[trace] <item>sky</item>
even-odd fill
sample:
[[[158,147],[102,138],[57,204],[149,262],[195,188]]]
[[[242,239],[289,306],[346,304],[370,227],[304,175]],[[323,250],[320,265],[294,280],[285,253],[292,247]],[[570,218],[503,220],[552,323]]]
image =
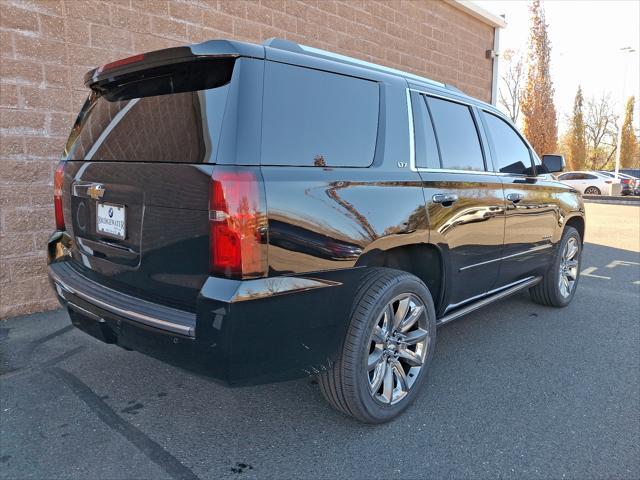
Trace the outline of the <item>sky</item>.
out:
[[[566,117],[572,111],[574,98],[578,85],[582,86],[585,97],[599,96],[603,93],[610,93],[620,115],[623,110],[623,104],[629,96],[636,95],[635,124],[637,128],[640,109],[640,0],[548,0],[543,2],[551,45],[551,69],[555,90],[555,102],[558,113],[559,125],[561,132],[567,124]],[[500,31],[500,51],[510,48],[526,53],[529,33],[529,2],[525,0],[476,0],[476,4],[497,15],[505,14],[508,26]],[[629,46],[636,49],[635,53],[622,53],[620,49]]]

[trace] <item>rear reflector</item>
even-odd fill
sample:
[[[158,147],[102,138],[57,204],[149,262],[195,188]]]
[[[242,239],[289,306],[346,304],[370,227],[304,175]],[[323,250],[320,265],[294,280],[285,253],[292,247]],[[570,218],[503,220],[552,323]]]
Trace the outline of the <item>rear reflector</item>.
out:
[[[62,205],[62,197],[64,174],[64,170],[65,162],[60,162],[56,168],[54,175],[54,206],[56,229],[59,230],[65,230],[65,226]]]
[[[264,190],[259,170],[230,167],[216,167],[211,180],[209,214],[210,240],[210,269],[212,274],[237,279],[253,278],[265,276],[267,268],[266,247],[266,218]]]

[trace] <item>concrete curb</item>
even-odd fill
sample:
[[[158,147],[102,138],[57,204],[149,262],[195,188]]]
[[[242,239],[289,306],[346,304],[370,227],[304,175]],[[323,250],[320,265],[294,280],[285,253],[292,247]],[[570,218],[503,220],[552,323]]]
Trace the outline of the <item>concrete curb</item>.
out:
[[[594,195],[583,195],[584,201],[588,203],[611,204],[625,205],[636,206],[640,206],[640,196],[616,196]]]

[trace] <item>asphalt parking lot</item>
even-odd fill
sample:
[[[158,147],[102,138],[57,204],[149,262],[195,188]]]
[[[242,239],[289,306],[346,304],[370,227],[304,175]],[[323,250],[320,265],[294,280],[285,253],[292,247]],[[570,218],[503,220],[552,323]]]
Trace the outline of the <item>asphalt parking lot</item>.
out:
[[[130,479],[263,478],[640,478],[640,206],[588,204],[587,242],[583,258],[583,275],[573,304],[561,310],[537,306],[524,293],[474,313],[439,330],[437,350],[426,388],[408,413],[392,423],[380,426],[364,426],[330,409],[310,379],[231,390],[136,353],[103,344],[71,328],[66,312],[57,311],[17,318],[0,323],[0,478]]]

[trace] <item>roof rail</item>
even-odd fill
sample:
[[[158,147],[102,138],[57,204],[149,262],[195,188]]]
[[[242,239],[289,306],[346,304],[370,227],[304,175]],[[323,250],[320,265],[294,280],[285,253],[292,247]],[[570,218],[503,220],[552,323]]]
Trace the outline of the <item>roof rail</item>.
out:
[[[299,53],[312,55],[318,57],[323,57],[332,60],[364,67],[382,72],[400,76],[410,79],[434,85],[443,88],[447,88],[458,92],[461,91],[452,86],[420,76],[399,70],[347,56],[309,46],[299,44],[292,41],[276,38],[271,38],[263,42],[263,46]]]
[[[444,84],[445,88],[454,92],[456,92],[461,94],[466,95],[464,92],[457,87],[451,84]]]

